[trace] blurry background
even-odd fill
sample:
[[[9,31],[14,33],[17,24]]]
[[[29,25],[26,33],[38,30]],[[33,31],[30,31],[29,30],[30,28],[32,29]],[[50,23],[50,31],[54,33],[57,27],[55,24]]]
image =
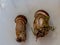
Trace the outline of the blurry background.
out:
[[[0,45],[60,45],[60,0],[0,0]],[[46,37],[42,38],[41,38],[36,41],[36,39],[31,30],[32,25],[33,27],[34,13],[38,10],[41,9],[45,10],[49,13],[51,18],[50,17],[51,24],[52,22],[55,27],[56,27],[55,31],[51,32],[49,32],[49,33]],[[15,24],[16,25],[14,21],[15,17],[20,14],[21,14],[22,14],[26,16],[28,20],[27,29],[27,38],[26,42],[22,43],[20,43],[16,42],[15,28]]]

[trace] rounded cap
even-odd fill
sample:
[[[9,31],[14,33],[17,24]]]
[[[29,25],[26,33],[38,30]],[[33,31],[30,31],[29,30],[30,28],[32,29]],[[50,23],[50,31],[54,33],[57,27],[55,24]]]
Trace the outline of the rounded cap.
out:
[[[49,15],[45,10],[39,10],[35,12],[35,16],[33,17],[37,17],[37,14],[41,14],[46,16],[50,16]]]
[[[27,22],[27,18],[23,15],[19,15],[15,18],[15,22],[18,20],[23,20],[26,24]]]

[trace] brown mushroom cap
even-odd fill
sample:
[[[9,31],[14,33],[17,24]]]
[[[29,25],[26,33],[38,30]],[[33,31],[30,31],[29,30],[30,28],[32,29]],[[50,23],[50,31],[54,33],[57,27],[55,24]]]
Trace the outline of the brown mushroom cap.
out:
[[[40,14],[41,14],[45,16],[49,16],[49,14],[44,10],[39,10],[35,12],[35,16],[33,17],[37,17],[39,13]]]
[[[27,18],[23,15],[18,15],[15,19],[15,23],[17,20],[21,20],[25,22],[26,25],[27,21]]]

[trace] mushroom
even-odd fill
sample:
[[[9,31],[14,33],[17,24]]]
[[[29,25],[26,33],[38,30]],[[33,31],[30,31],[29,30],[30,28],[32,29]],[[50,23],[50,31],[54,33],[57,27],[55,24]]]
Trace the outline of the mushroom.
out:
[[[36,11],[34,16],[35,18],[33,24],[33,29],[34,27],[33,34],[37,37],[35,38],[43,37],[48,34],[48,33],[51,28],[49,24],[50,15],[49,17],[49,15],[46,11],[42,10],[37,10],[39,11]]]
[[[15,18],[16,28],[16,39],[18,42],[22,42],[26,40],[26,30],[27,18],[23,15],[19,15]]]

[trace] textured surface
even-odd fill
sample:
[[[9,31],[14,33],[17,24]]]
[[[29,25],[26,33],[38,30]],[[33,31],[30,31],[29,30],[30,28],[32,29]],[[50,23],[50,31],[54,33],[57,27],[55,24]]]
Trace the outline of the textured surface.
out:
[[[60,45],[60,0],[0,0],[0,45]],[[54,32],[50,32],[45,38],[41,38],[37,40],[37,41],[36,43],[36,39],[32,32],[30,27],[32,27],[34,17],[34,13],[39,9],[44,9],[45,10],[50,14],[51,18],[50,21],[51,19],[51,24],[53,24],[56,28]],[[27,29],[27,39],[25,43],[20,43],[16,42],[15,29],[15,24],[14,20],[17,15],[20,15],[18,14],[22,14],[26,16],[28,20]]]

